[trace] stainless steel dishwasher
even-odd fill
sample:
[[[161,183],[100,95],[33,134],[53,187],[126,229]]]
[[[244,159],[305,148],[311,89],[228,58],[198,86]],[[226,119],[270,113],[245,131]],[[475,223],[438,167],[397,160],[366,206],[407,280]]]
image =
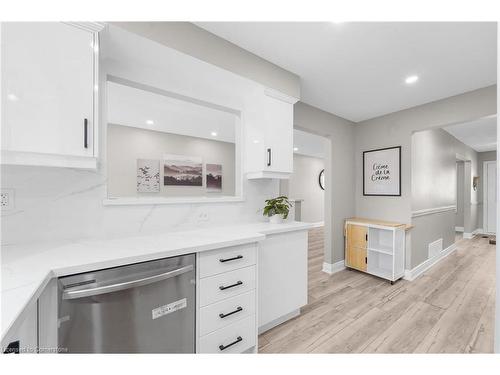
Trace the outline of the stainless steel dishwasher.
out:
[[[195,254],[181,256],[151,261],[63,277],[59,278],[58,331],[58,346],[62,352],[75,353],[195,353]]]

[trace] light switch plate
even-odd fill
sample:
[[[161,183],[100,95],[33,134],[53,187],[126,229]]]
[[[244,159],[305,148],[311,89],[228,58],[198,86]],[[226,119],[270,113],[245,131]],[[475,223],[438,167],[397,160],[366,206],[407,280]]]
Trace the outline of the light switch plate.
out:
[[[0,206],[2,211],[10,210],[14,209],[15,205],[14,196],[14,189],[1,189],[0,196]]]

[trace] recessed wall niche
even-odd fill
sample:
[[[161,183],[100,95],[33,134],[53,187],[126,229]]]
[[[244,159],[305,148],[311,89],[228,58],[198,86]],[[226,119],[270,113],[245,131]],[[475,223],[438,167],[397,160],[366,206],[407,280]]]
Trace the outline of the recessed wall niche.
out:
[[[107,184],[108,198],[175,198],[198,197],[208,198],[215,197],[235,197],[237,190],[237,153],[238,147],[239,117],[236,113],[170,93],[108,81],[107,86],[107,112],[108,116],[106,148],[107,156]],[[214,180],[218,185],[214,189]]]

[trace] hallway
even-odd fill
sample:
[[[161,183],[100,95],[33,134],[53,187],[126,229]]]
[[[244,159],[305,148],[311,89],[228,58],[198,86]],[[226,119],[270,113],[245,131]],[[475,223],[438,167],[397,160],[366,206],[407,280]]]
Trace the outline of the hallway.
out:
[[[391,286],[388,282],[357,271],[345,270],[330,276],[321,271],[323,255],[322,228],[311,230],[309,245],[309,304],[303,308],[300,316],[268,331],[259,337],[259,352],[266,353],[489,353],[493,351],[495,288],[495,246],[488,243],[488,239],[477,236],[472,239],[462,239],[457,242],[457,250],[412,282],[401,280]]]

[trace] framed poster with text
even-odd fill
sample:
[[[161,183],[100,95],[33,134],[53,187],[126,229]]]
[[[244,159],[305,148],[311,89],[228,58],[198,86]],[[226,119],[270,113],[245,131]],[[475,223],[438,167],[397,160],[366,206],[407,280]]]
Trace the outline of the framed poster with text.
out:
[[[401,146],[394,147],[365,151],[363,153],[363,196],[401,196]]]

